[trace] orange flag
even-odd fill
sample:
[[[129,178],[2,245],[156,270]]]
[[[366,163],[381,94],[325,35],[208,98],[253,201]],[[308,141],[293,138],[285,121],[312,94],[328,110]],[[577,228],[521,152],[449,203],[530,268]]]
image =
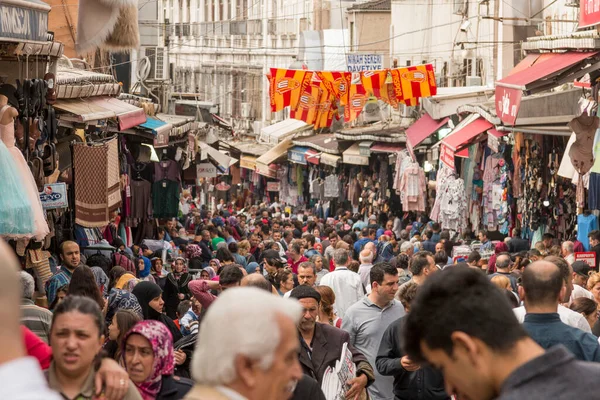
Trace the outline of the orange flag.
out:
[[[363,85],[357,84],[351,84],[348,97],[348,103],[345,107],[344,112],[344,116],[345,122],[350,122],[354,120],[359,116],[363,109],[367,101],[369,96],[367,95]]]
[[[352,72],[323,71],[320,71],[316,74],[321,80],[327,89],[328,91],[332,92],[336,99],[339,100],[341,105],[347,104],[348,98],[349,89],[351,84],[352,76]]]
[[[385,89],[385,82],[387,78],[388,74],[388,70],[387,69],[383,70],[367,71],[360,72],[360,77],[362,84],[366,91],[367,95],[374,96],[378,98],[382,98],[382,93]]]
[[[425,65],[421,65],[395,69],[390,70],[396,98],[399,101],[416,98],[434,96],[437,92],[434,68],[430,63]]]
[[[296,109],[299,99],[302,85],[307,78],[310,84],[310,78],[313,74],[303,70],[294,70],[271,68],[270,73],[268,77],[270,85],[270,97],[271,111],[276,112],[281,110],[288,106]]]
[[[386,83],[383,90],[381,91],[381,95],[380,99],[395,108],[398,106],[398,102],[395,95],[394,90],[393,84],[391,83]]]
[[[316,84],[312,85],[306,85],[303,89],[302,93],[299,98],[297,109],[291,111],[290,116],[295,119],[301,120],[309,124],[315,124],[320,110],[320,102],[324,99],[323,95],[326,89],[322,88],[320,84]]]

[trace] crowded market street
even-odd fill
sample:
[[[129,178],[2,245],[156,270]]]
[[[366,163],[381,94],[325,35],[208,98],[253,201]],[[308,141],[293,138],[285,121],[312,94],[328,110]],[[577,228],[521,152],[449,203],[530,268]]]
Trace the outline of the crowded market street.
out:
[[[237,0],[1,0],[0,9],[0,400],[594,400],[600,398],[600,124],[600,8],[597,1],[487,0],[371,0],[358,2]]]

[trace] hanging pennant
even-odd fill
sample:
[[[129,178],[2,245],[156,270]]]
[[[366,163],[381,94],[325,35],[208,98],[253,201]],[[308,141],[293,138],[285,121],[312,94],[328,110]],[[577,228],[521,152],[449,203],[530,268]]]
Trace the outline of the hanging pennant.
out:
[[[434,70],[430,63],[425,65],[421,65],[395,69],[390,70],[394,87],[394,91],[397,99],[399,101],[421,97],[429,97],[437,94],[437,89]]]
[[[384,88],[381,92],[381,96],[380,98],[381,100],[395,108],[399,107],[398,106],[398,102],[395,95],[394,90],[393,84],[391,83],[384,83]]]
[[[359,116],[363,109],[368,99],[368,97],[364,88],[363,85],[358,85],[354,84],[350,86],[349,95],[349,103],[345,106],[344,113],[345,122],[350,122],[354,120]]]
[[[374,96],[378,98],[382,98],[382,93],[385,89],[385,83],[388,75],[389,69],[384,70],[366,71],[360,72],[360,76],[361,82],[368,96]]]
[[[304,70],[294,70],[271,68],[268,77],[270,85],[270,97],[271,111],[276,112],[282,110],[288,106],[296,109],[301,92],[301,88],[307,79],[309,84],[312,73]]]
[[[316,74],[330,92],[332,92],[336,99],[339,100],[341,105],[346,105],[348,101],[348,95],[352,77],[352,72],[322,71],[318,71]]]

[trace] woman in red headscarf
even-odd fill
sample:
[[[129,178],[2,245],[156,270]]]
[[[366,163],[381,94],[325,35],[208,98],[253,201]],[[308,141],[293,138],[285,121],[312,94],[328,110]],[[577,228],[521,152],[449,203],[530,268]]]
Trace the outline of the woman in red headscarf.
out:
[[[501,242],[496,244],[494,253],[490,258],[488,264],[488,268],[487,272],[488,274],[492,274],[496,272],[496,267],[495,265],[498,254],[505,252],[509,252],[508,247],[504,242]]]

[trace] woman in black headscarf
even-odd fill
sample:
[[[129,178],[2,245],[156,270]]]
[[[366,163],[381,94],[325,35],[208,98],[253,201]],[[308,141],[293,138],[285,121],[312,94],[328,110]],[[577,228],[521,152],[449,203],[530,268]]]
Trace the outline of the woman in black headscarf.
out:
[[[158,285],[154,283],[146,281],[140,282],[133,288],[132,293],[137,299],[142,310],[143,320],[156,320],[164,323],[171,332],[173,336],[174,341],[178,340],[183,336],[171,318],[164,314],[163,313],[165,303],[162,298],[162,291]]]
[[[188,288],[188,283],[191,281],[192,277],[187,271],[186,259],[178,257],[173,265],[172,272],[167,275],[164,290],[165,313],[172,319],[177,319],[176,311],[179,304],[182,300],[188,300],[191,298],[191,294]]]

